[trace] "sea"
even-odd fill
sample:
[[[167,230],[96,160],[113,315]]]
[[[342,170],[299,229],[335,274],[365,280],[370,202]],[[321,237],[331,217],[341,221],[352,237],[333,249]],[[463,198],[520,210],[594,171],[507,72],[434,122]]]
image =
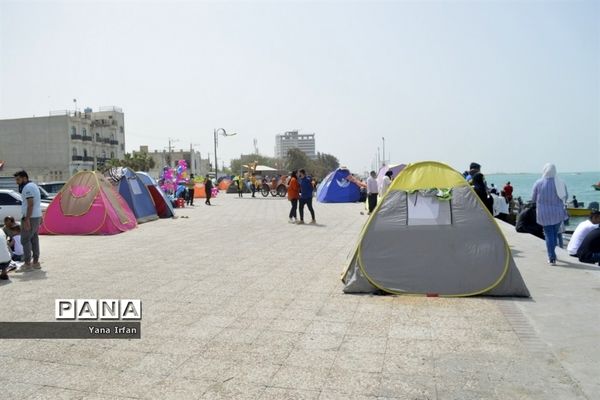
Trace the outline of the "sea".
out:
[[[591,185],[600,182],[600,172],[577,172],[573,173],[559,173],[559,177],[566,183],[570,201],[574,194],[578,201],[584,203],[584,207],[587,208],[590,202],[595,201],[600,203],[600,191],[595,190]],[[489,187],[492,183],[501,190],[505,183],[510,181],[513,188],[513,197],[515,198],[520,196],[525,203],[531,200],[533,184],[541,177],[541,174],[527,173],[514,173],[510,174],[490,174],[486,175],[486,180]],[[568,232],[573,230],[580,222],[586,219],[585,217],[572,217],[566,223]]]

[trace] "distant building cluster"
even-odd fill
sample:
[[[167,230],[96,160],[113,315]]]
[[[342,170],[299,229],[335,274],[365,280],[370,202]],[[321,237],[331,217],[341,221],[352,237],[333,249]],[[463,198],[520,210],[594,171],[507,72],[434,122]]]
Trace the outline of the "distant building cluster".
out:
[[[276,135],[275,152],[275,157],[283,159],[287,157],[288,150],[296,148],[303,152],[311,159],[315,159],[316,155],[315,134],[301,134],[296,130]]]
[[[125,153],[125,138],[124,115],[120,108],[112,106],[108,107],[100,107],[97,112],[87,107],[84,112],[67,110],[50,112],[49,116],[0,120],[0,175],[9,175],[21,169],[27,170],[32,178],[38,181],[63,181],[79,171],[94,170],[103,166],[106,161],[113,158],[122,159]]]

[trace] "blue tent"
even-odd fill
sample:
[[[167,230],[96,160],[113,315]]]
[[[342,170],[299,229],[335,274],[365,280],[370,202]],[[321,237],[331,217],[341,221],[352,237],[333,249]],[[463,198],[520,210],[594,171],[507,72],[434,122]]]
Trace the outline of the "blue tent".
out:
[[[135,172],[140,179],[146,186],[152,198],[157,213],[160,218],[172,218],[175,214],[172,203],[171,202],[161,188],[160,188],[155,180],[145,172]]]
[[[114,168],[105,173],[116,185],[119,193],[125,200],[136,217],[138,223],[146,222],[158,219],[158,217],[154,203],[150,193],[147,187],[139,178],[136,173],[127,168]]]
[[[317,189],[317,201],[324,203],[335,203],[358,202],[360,198],[360,188],[353,182],[347,179],[350,175],[350,171],[347,169],[339,168],[326,176]]]

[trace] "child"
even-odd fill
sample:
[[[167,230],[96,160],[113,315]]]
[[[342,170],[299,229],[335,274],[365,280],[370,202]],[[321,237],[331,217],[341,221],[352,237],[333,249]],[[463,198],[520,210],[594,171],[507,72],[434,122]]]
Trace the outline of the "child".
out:
[[[7,268],[9,267],[11,261],[11,257],[7,242],[6,234],[2,231],[0,231],[0,280],[8,280]]]
[[[12,261],[23,261],[24,257],[24,250],[21,241],[21,229],[19,225],[15,225],[11,230],[12,234],[12,238],[10,241],[10,246],[12,250]]]

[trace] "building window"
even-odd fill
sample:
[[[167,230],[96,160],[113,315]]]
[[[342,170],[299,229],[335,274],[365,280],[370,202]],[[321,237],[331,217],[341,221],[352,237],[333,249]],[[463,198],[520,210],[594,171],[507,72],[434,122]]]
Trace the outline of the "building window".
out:
[[[77,131],[76,132],[76,128],[77,127],[73,126],[71,128],[71,133],[72,135],[76,135]]]
[[[110,154],[110,158],[113,159],[115,158],[114,152],[111,152]]]
[[[124,133],[124,127],[122,126],[120,126],[120,133]]]
[[[82,136],[85,136],[83,137],[87,136],[87,132],[86,128],[83,128],[82,131]]]
[[[101,141],[101,137],[99,132],[96,132],[95,137],[96,142],[100,142]]]
[[[88,154],[87,149],[84,149],[83,151],[83,155],[86,159],[88,156]]]
[[[73,147],[72,150],[72,154],[73,156],[77,156],[78,155],[77,152],[77,148]]]

